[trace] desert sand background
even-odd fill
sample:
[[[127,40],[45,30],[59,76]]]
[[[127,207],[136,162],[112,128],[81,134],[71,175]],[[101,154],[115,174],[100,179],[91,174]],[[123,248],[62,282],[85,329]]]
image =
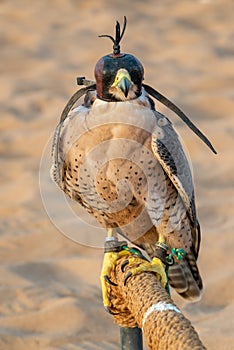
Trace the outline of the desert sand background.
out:
[[[119,349],[119,330],[102,306],[99,278],[102,261],[102,250],[96,247],[91,238],[90,246],[73,242],[60,233],[47,215],[41,199],[38,179],[41,159],[45,147],[58,121],[63,107],[68,99],[77,90],[76,77],[82,75],[93,80],[93,68],[98,59],[113,49],[110,40],[97,38],[98,34],[113,34],[116,18],[122,22],[123,15],[127,16],[128,24],[121,50],[135,54],[145,66],[145,81],[173,100],[197,125],[211,140],[218,152],[217,157],[174,115],[158,104],[158,109],[169,116],[182,136],[191,157],[195,180],[198,215],[202,229],[202,242],[199,264],[205,287],[202,301],[189,305],[173,294],[174,299],[194,325],[208,349],[225,350],[234,348],[234,323],[233,228],[234,224],[233,195],[234,174],[233,163],[234,105],[233,75],[234,5],[232,0],[131,1],[95,0],[86,1],[64,0],[18,1],[0,1],[1,28],[0,65],[1,77],[0,89],[1,107],[0,128],[1,178],[0,295],[0,350]],[[91,234],[86,224],[81,222],[76,233],[82,237]],[[59,217],[65,220],[61,211]]]

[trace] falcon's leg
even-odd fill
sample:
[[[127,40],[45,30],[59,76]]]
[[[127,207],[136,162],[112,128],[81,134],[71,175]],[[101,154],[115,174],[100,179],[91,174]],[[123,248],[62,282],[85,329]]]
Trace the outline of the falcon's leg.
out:
[[[115,229],[108,229],[108,235],[105,242],[105,250],[102,269],[100,278],[101,280],[101,286],[102,290],[103,302],[105,308],[108,312],[112,313],[111,308],[112,305],[109,298],[110,290],[110,285],[117,285],[111,281],[109,275],[110,277],[111,271],[115,268],[117,260],[124,256],[129,255],[128,251],[122,249],[123,247],[128,245],[126,241],[119,242],[117,236]]]

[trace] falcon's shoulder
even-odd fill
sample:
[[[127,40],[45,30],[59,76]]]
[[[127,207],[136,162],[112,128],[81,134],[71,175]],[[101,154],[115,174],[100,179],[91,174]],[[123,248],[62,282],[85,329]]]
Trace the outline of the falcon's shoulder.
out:
[[[56,128],[53,136],[52,151],[52,158],[51,177],[54,182],[61,188],[63,188],[63,171],[66,164],[66,156],[72,145],[83,131],[83,127],[85,122],[85,117],[89,112],[96,96],[96,91],[92,90],[87,92],[84,98],[84,103],[70,110],[65,119],[62,119]]]

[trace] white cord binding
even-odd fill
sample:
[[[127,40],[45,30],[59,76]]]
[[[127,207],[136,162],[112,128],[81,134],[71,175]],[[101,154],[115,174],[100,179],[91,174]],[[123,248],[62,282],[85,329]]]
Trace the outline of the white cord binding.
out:
[[[181,313],[181,312],[175,305],[166,303],[164,302],[158,302],[157,304],[153,304],[146,312],[144,316],[142,324],[142,328],[143,328],[146,321],[146,320],[152,312],[172,311],[179,313]]]

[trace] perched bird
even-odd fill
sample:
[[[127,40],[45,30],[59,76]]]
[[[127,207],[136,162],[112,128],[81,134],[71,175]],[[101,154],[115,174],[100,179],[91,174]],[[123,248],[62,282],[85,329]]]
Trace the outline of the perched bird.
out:
[[[196,262],[200,245],[200,230],[195,207],[194,189],[190,167],[178,136],[169,119],[155,109],[153,97],[165,104],[180,116],[197,135],[215,152],[209,141],[183,113],[180,109],[150,86],[143,84],[144,68],[138,59],[132,55],[120,52],[120,43],[126,27],[126,17],[121,34],[119,21],[116,25],[116,36],[103,35],[113,40],[113,53],[102,57],[97,63],[95,69],[95,78],[96,82],[78,91],[69,102],[64,111],[54,136],[52,178],[65,193],[84,207],[112,234],[119,232],[130,241],[144,250],[152,260],[159,243],[170,254],[180,249],[185,253],[182,260],[175,260],[169,271],[169,282],[183,298],[193,300],[199,298],[202,290],[202,282]],[[85,93],[83,104],[71,109],[75,101]]]

